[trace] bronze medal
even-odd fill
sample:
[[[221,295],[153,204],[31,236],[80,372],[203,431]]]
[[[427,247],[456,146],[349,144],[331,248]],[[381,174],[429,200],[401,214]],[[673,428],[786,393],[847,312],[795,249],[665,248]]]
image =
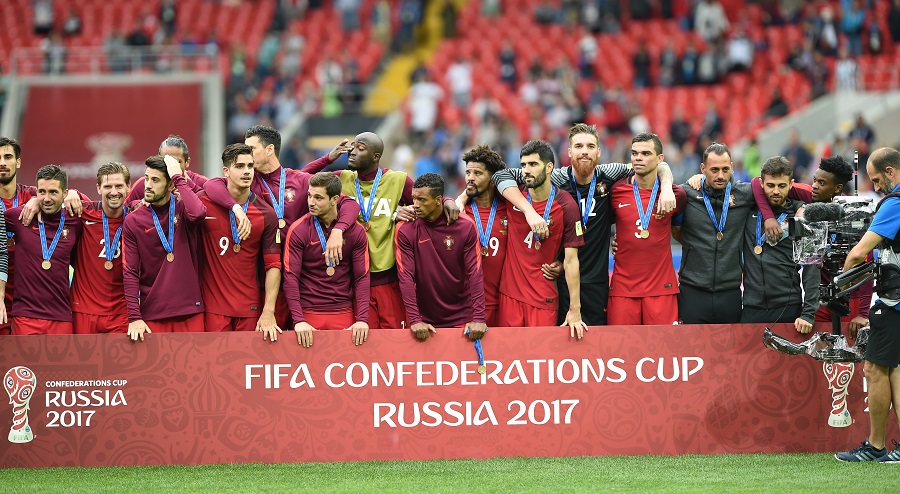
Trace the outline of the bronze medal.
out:
[[[174,255],[175,254],[170,252],[170,253],[167,254],[166,259],[169,263],[173,262],[175,257]]]
[[[762,253],[763,249],[761,245],[756,245],[753,250],[756,255],[760,255]]]
[[[479,374],[484,375],[486,372],[486,366],[482,364],[478,366],[477,371]]]
[[[42,269],[47,270],[49,270],[51,267],[51,262],[48,260],[44,260],[41,264]]]
[[[329,265],[326,269],[326,272],[327,276],[331,277],[332,276],[335,274],[335,270],[334,267],[330,266]]]
[[[370,228],[370,226],[369,222],[363,222],[363,226],[365,231],[368,232]]]
[[[113,268],[113,262],[111,261],[106,261],[104,264],[104,268],[108,271],[112,270]]]
[[[539,240],[535,240],[533,243],[535,250],[540,250],[541,248],[541,241]]]
[[[716,237],[717,241],[721,241],[723,238],[723,234],[720,230],[720,232],[717,232]]]
[[[481,251],[482,255],[484,256],[488,256],[488,247],[486,246],[482,246]]]
[[[643,229],[640,232],[640,238],[645,239],[649,238],[650,234],[649,230]]]
[[[235,253],[236,253],[240,252],[241,248],[239,243],[235,243],[233,246],[233,249]]]
[[[279,229],[281,229],[285,228],[286,224],[286,222],[283,218],[279,218],[278,225],[279,225]]]

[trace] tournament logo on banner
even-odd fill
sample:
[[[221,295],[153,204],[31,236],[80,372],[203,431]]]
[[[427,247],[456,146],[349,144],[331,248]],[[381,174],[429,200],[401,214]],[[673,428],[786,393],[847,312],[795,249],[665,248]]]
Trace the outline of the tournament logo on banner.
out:
[[[4,377],[4,387],[9,398],[9,402],[12,406],[12,425],[7,439],[13,443],[26,443],[34,440],[34,435],[28,420],[29,403],[34,393],[37,382],[35,374],[28,368],[23,366],[17,366],[8,370]]]

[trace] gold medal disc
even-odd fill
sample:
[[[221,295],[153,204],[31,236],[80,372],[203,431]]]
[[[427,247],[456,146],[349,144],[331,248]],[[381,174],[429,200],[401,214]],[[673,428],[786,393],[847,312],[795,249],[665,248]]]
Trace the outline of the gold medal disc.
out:
[[[172,262],[173,262],[175,257],[174,254],[175,253],[168,253],[166,257],[166,260],[171,263]]]
[[[484,365],[479,365],[477,369],[477,372],[482,375],[484,375],[486,372],[486,366]]]
[[[649,238],[650,234],[649,230],[643,229],[640,232],[640,236],[642,239],[646,239]]]
[[[280,218],[278,223],[279,227],[279,229],[281,229],[285,228],[286,224],[286,221],[282,218]]]
[[[51,267],[51,262],[48,260],[44,260],[41,264],[42,269],[47,270],[49,270]]]
[[[334,275],[335,274],[335,270],[334,267],[330,266],[329,265],[326,269],[326,274],[330,277]]]
[[[104,264],[104,268],[109,271],[113,269],[113,262],[111,261],[106,261]]]
[[[756,245],[753,250],[756,255],[760,255],[762,253],[763,249],[761,245]]]

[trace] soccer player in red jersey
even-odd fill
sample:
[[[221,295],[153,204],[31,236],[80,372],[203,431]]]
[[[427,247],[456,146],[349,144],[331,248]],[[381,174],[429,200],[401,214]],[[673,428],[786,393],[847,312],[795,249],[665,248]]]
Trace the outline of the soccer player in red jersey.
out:
[[[21,147],[17,140],[0,136],[0,212],[4,212],[8,209],[23,205],[30,199],[36,196],[36,189],[32,186],[28,186],[17,183],[17,172],[21,165]],[[14,295],[15,247],[15,240],[13,231],[7,227],[6,235],[7,239],[8,267],[7,279],[3,301],[3,311],[7,316],[0,321],[0,335],[11,335],[12,320],[9,316],[11,309]]]
[[[252,225],[249,237],[242,239],[238,236],[237,222],[233,212],[216,204],[201,192],[200,198],[207,210],[202,232],[204,260],[200,274],[202,298],[206,307],[205,328],[206,332],[237,331],[262,331],[265,339],[275,341],[280,330],[275,321],[275,304],[281,281],[281,248],[275,241],[277,219],[273,209],[250,190],[254,173],[254,165],[251,148],[244,144],[230,144],[222,153],[223,171],[231,197],[237,202],[250,220]],[[260,297],[257,273],[258,262],[264,269],[264,302]]]
[[[655,209],[661,183],[658,177],[658,165],[663,160],[662,143],[657,135],[649,133],[640,133],[633,138],[631,152],[634,179],[619,180],[611,189],[611,206],[616,218],[616,237],[618,245],[610,288],[608,311],[608,325],[675,324],[678,320],[678,285],[673,264],[670,245],[672,217],[683,212],[686,202],[685,190],[678,186],[671,186],[675,194],[676,204],[674,211],[661,214]]]
[[[39,211],[36,225],[26,226],[18,219],[24,206],[7,209],[4,215],[7,226],[14,234],[20,251],[15,259],[18,281],[11,312],[14,320],[13,334],[20,335],[45,334],[69,334],[73,333],[69,286],[69,269],[72,253],[82,232],[81,222],[76,218],[68,217],[62,208],[63,200],[67,193],[67,176],[64,170],[55,165],[48,165],[38,170],[36,180]]]
[[[190,187],[195,193],[199,193],[208,179],[204,176],[189,170],[191,160],[186,142],[179,135],[169,135],[160,145],[158,154],[161,156],[171,156],[177,160],[181,168],[182,174],[186,179]],[[130,204],[135,201],[141,201],[144,197],[145,185],[144,177],[140,177],[135,182],[131,188],[125,203]]]
[[[292,170],[282,167],[278,158],[281,147],[281,137],[277,130],[269,126],[256,125],[245,132],[245,144],[252,148],[255,172],[250,191],[273,207],[277,218],[276,242],[283,249],[282,241],[286,238],[287,229],[290,225],[308,212],[306,197],[311,175],[302,171]],[[334,265],[339,263],[344,232],[355,222],[359,212],[359,206],[353,200],[342,196],[338,201],[338,213],[337,222],[327,242],[328,255]],[[214,178],[205,184],[204,189],[212,201],[233,211],[236,217],[240,238],[246,238],[250,230],[250,224],[240,205],[237,204],[228,192],[224,178]],[[282,327],[287,321],[289,312],[282,290],[276,302],[276,319]],[[346,151],[346,143],[342,143],[329,153],[318,160],[325,166]]]
[[[310,179],[308,193],[309,212],[293,224],[289,231],[284,254],[284,289],[291,312],[299,344],[309,348],[313,342],[313,331],[350,329],[353,342],[358,346],[366,341],[368,330],[370,283],[367,239],[363,226],[354,223],[345,233],[341,256],[351,261],[334,264],[325,255],[327,235],[336,227],[338,198],[341,194],[341,182],[333,173],[320,172]]]
[[[553,185],[548,179],[553,167],[554,155],[548,142],[533,140],[526,143],[520,151],[520,162],[526,185],[522,194],[544,220],[548,229],[534,231],[521,208],[516,207],[513,201],[521,198],[513,196],[507,204],[509,238],[500,286],[500,326],[551,326],[557,323],[558,294],[556,283],[542,276],[542,266],[553,262],[564,248],[564,269],[571,301],[563,324],[570,327],[570,333],[580,339],[586,326],[581,317],[580,278],[578,250],[583,244],[581,220],[578,207],[571,195]]]
[[[73,329],[75,334],[125,333],[129,327],[124,293],[122,259],[122,230],[127,208],[125,202],[130,180],[130,173],[127,167],[119,163],[112,162],[100,166],[97,173],[97,190],[100,197],[100,202],[84,202],[80,221],[83,226],[83,232],[76,252],[72,290]]]
[[[150,205],[137,209],[125,218],[123,235],[124,255],[124,287],[129,321],[128,334],[132,340],[144,340],[144,332],[204,331],[203,308],[199,283],[196,239],[201,225],[206,215],[206,208],[189,186],[182,173],[179,163],[173,157],[156,155],[146,159],[144,200]]]
[[[412,333],[419,340],[426,340],[437,327],[465,327],[471,340],[481,339],[485,332],[485,297],[481,264],[482,248],[473,220],[467,216],[448,224],[443,215],[444,181],[439,175],[428,173],[417,178],[414,183],[412,193],[417,220],[410,222],[399,222],[396,236],[397,251],[396,255],[400,286]]]

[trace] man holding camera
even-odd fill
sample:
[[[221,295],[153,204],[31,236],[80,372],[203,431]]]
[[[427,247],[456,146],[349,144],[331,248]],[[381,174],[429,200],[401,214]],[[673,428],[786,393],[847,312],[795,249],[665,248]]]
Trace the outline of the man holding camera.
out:
[[[886,463],[900,463],[900,446],[895,441],[895,450],[888,452],[885,447],[885,436],[892,400],[900,400],[900,304],[900,289],[886,286],[885,271],[900,269],[900,176],[900,152],[891,148],[880,148],[870,155],[867,164],[867,172],[876,190],[888,195],[879,205],[869,229],[849,254],[844,265],[844,272],[863,262],[871,251],[885,242],[881,249],[881,277],[878,288],[879,299],[870,310],[870,330],[864,358],[864,369],[867,382],[870,429],[869,437],[858,447],[852,450],[835,454],[836,459],[849,462],[876,461]],[[894,407],[900,419],[900,406]]]

